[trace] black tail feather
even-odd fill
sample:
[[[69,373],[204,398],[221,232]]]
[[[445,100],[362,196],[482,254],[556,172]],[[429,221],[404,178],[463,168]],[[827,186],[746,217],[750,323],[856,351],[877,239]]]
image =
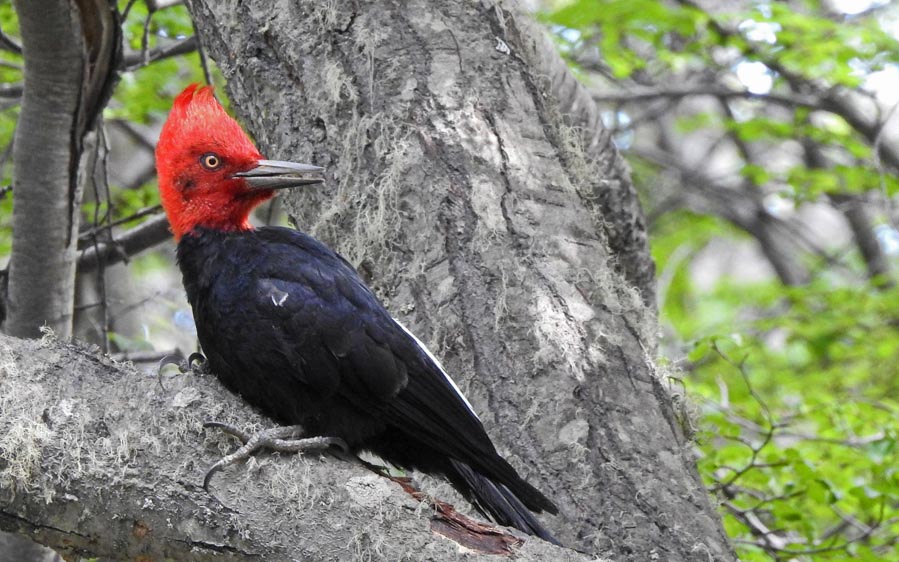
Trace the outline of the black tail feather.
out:
[[[540,523],[529,508],[512,492],[505,485],[496,483],[477,472],[461,461],[450,459],[450,464],[455,474],[446,474],[459,490],[467,491],[467,496],[482,513],[492,518],[499,524],[516,528],[527,534],[536,536],[554,544],[562,546],[560,542]],[[527,485],[532,490],[542,499],[542,503],[548,503],[550,509],[539,507],[533,509],[539,512],[545,510],[553,513],[557,512],[555,506],[535,489]]]

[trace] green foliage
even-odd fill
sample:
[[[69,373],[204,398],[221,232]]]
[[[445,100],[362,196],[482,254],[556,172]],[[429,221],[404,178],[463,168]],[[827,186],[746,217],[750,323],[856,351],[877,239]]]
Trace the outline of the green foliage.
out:
[[[599,2],[592,0],[578,0],[550,14],[546,19],[554,24],[582,31],[577,41],[593,41],[600,49],[603,59],[615,77],[623,78],[645,68],[649,59],[644,55],[647,46],[665,44],[676,38],[691,38],[707,34],[706,24],[708,19],[704,12],[691,8],[673,8],[655,0],[610,0]],[[664,56],[658,57],[658,62],[672,68],[686,60],[673,49],[665,51]],[[693,50],[692,54],[699,56],[699,52]]]
[[[576,68],[583,70],[583,58],[601,57],[599,73],[616,80],[665,88],[678,84],[698,84],[697,90],[710,83],[693,78],[699,75],[713,76],[732,90],[740,89],[733,72],[743,64],[763,65],[773,81],[771,92],[750,90],[745,97],[758,102],[741,104],[739,114],[722,120],[714,113],[695,112],[677,115],[683,131],[715,126],[731,132],[741,141],[763,148],[793,140],[806,139],[825,149],[845,154],[846,162],[837,170],[836,177],[793,170],[760,178],[752,172],[745,175],[757,184],[793,185],[791,192],[799,201],[812,200],[823,194],[845,192],[858,193],[877,188],[893,195],[899,187],[895,181],[874,181],[855,172],[859,166],[870,168],[874,159],[873,140],[854,128],[836,113],[823,113],[829,109],[826,93],[842,94],[841,88],[858,88],[871,73],[894,67],[899,57],[899,40],[884,27],[885,22],[873,17],[842,21],[827,12],[815,0],[804,3],[747,2],[748,12],[710,15],[686,1],[664,2],[657,0],[575,0],[542,17],[555,28],[562,50]],[[773,111],[768,99],[778,99]]]
[[[690,280],[690,260],[676,257],[686,247],[691,257],[713,238],[736,236],[732,228],[716,219],[684,213],[667,214],[654,231],[654,255],[664,276],[669,278],[662,316],[680,337],[692,342],[685,349],[689,374],[683,381],[700,410],[700,472],[722,503],[726,530],[736,541],[742,561],[794,556],[801,560],[886,560],[899,558],[899,447],[899,329],[899,288],[879,288],[867,283],[850,283],[843,277],[821,276],[809,286],[786,288],[775,280],[749,285],[726,279],[709,291],[699,291]],[[764,542],[763,529],[773,531]]]
[[[770,540],[780,556],[803,556],[817,560],[883,560],[899,558],[899,548],[893,543],[899,535],[899,421],[899,336],[893,324],[899,313],[899,290],[879,291],[870,286],[850,287],[820,281],[808,287],[787,290],[773,282],[752,287],[723,285],[703,300],[712,300],[739,316],[704,328],[710,333],[737,333],[733,336],[710,336],[698,339],[689,357],[692,363],[687,385],[702,409],[700,470],[725,507],[725,524],[729,534],[736,539],[742,560],[769,560],[773,549],[763,547]],[[668,318],[678,324],[681,318],[669,314]],[[773,531],[766,538],[759,534],[766,529]],[[754,318],[744,319],[749,310]]]
[[[9,186],[12,181],[12,156],[10,148],[19,111],[18,105],[7,100],[0,98],[0,187]],[[12,87],[22,84],[22,59],[21,55],[5,50],[0,50],[0,83]],[[12,198],[11,193],[0,194],[0,256],[9,256],[11,236]],[[18,21],[10,3],[0,3],[0,28],[8,35],[14,37],[18,35]]]
[[[759,48],[766,54],[766,59],[773,60],[792,72],[810,79],[823,79],[834,84],[851,87],[858,87],[864,74],[882,69],[885,61],[895,60],[899,52],[899,42],[873,18],[856,20],[850,25],[824,15],[817,8],[816,3],[808,2],[810,9],[806,12],[796,11],[793,5],[775,2],[762,4],[747,15],[754,21],[778,26],[776,44]],[[865,60],[863,73],[857,70],[860,62]]]
[[[158,122],[166,115],[171,106],[172,99],[187,85],[194,82],[203,83],[204,79],[196,53],[187,56],[158,61],[133,71],[123,73],[113,99],[105,113],[107,118],[115,118],[140,123]],[[123,27],[125,35],[124,42],[133,52],[143,52],[144,48],[149,52],[160,46],[169,44],[175,39],[182,39],[194,34],[189,14],[184,6],[177,6],[153,13],[148,23],[146,5],[142,2],[135,2]]]

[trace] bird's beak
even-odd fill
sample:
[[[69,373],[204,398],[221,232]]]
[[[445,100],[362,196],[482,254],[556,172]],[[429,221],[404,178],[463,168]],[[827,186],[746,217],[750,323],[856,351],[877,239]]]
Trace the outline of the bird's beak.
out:
[[[320,183],[324,181],[321,175],[325,168],[316,166],[285,161],[259,160],[255,167],[244,172],[235,173],[232,177],[244,179],[251,188],[269,190],[290,188]]]

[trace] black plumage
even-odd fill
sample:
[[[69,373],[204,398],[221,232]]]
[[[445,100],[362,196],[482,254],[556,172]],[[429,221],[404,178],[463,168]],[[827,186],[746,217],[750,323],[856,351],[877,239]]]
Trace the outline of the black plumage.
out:
[[[370,450],[396,466],[443,474],[476,506],[499,522],[555,542],[531,512],[557,513],[557,508],[542,493],[523,480],[497,452],[471,407],[427,349],[389,314],[351,266],[337,254],[306,234],[281,227],[229,232],[199,227],[181,237],[178,247],[178,261],[197,326],[200,343],[212,369],[225,385],[280,423],[303,425],[309,434],[342,438],[352,450]]]

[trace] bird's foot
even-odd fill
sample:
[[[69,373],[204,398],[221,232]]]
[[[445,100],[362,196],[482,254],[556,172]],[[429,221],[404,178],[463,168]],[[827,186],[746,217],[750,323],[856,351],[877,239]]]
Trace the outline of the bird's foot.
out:
[[[262,449],[288,453],[323,450],[331,446],[336,446],[348,453],[348,447],[343,439],[336,437],[322,437],[322,436],[303,438],[304,430],[302,426],[285,426],[267,429],[254,434],[248,433],[229,424],[212,421],[204,423],[203,428],[217,428],[228,434],[237,438],[244,444],[238,450],[222,458],[209,469],[204,479],[203,488],[209,493],[209,485],[214,474],[224,468],[237,462],[245,460],[254,453]]]
[[[181,375],[189,372],[200,375],[206,374],[210,374],[208,367],[208,360],[201,353],[197,352],[191,353],[186,360],[180,352],[167,355],[160,360],[157,371],[157,377],[159,386],[165,391],[162,374],[165,367],[169,365],[176,365]]]
[[[182,374],[189,372],[196,374],[209,374],[208,367],[208,360],[201,353],[197,352],[191,353],[186,360],[180,352],[176,352],[165,356],[160,361],[158,367],[157,374],[161,377],[163,369],[169,365],[175,365]]]

